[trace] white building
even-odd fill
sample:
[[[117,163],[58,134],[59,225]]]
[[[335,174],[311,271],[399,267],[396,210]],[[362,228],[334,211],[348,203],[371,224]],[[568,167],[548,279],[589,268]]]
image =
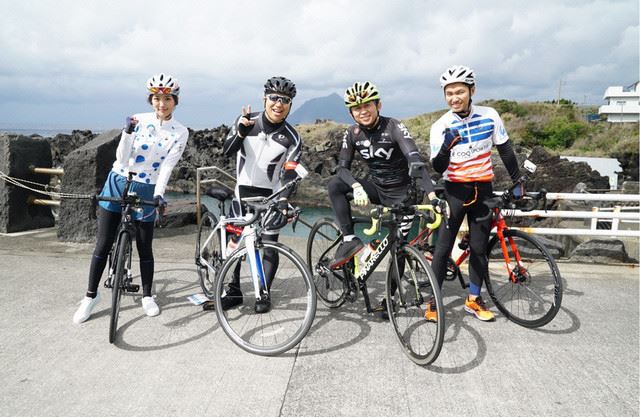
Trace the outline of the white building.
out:
[[[603,98],[608,103],[599,107],[599,115],[606,115],[608,122],[640,122],[640,82],[637,82],[628,87],[614,86],[608,87]]]

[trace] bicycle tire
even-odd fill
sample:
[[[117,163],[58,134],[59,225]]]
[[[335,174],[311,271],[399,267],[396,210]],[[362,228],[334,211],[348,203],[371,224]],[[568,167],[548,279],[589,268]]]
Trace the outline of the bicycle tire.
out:
[[[563,291],[563,286],[560,272],[552,255],[540,241],[533,236],[519,230],[505,230],[504,235],[510,260],[510,271],[516,266],[514,250],[509,243],[514,243],[520,255],[523,269],[517,269],[516,283],[505,274],[505,260],[501,247],[500,241],[497,236],[492,237],[488,245],[489,263],[489,273],[486,280],[487,291],[498,310],[510,320],[524,327],[533,328],[544,326],[555,317],[561,306]]]
[[[399,280],[395,272],[391,260],[387,272],[385,291],[390,322],[403,352],[415,363],[422,366],[430,364],[437,359],[442,348],[445,330],[444,326],[445,318],[444,306],[439,285],[429,264],[419,249],[409,245],[403,245],[398,252],[399,262],[404,261],[404,272]],[[437,322],[432,322],[425,320],[425,312],[427,304],[432,298],[435,302]]]
[[[199,225],[196,243],[196,257],[202,264],[202,260],[206,261],[211,267],[210,269],[207,265],[197,264],[197,270],[200,286],[204,294],[210,299],[214,299],[215,277],[222,263],[222,250],[225,249],[220,239],[220,233],[215,233],[208,242],[207,240],[219,222],[216,216],[210,212],[206,212],[203,216]]]
[[[328,265],[334,257],[335,252],[341,240],[342,235],[339,228],[333,220],[329,218],[323,218],[316,221],[312,227],[308,237],[306,253],[307,257],[307,264],[312,275],[317,294],[323,304],[330,308],[337,308],[344,304],[349,290],[348,289],[344,267],[337,270],[330,270]]]
[[[291,249],[279,243],[264,241],[259,247],[260,259],[264,258],[264,249],[272,249],[279,255],[278,267],[270,289],[271,308],[268,313],[257,314],[254,310],[255,291],[249,261],[243,262],[243,258],[247,255],[247,248],[243,246],[234,252],[224,263],[216,280],[215,301],[217,318],[223,330],[234,343],[247,352],[264,356],[274,356],[287,351],[298,344],[308,332],[315,316],[316,306],[316,293],[311,276],[303,259]],[[224,310],[222,306],[222,297],[232,281],[238,265],[238,285],[242,293],[239,297],[240,305]]]
[[[127,232],[121,234],[117,244],[118,244],[116,260],[116,267],[112,285],[112,293],[111,312],[109,334],[109,342],[114,343],[116,337],[120,306],[125,278],[127,271],[127,267],[131,253],[131,237]]]

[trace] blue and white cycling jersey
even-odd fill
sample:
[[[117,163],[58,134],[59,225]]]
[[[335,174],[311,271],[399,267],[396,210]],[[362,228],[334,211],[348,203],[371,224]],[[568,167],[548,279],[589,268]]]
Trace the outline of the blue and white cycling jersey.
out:
[[[463,119],[450,110],[434,123],[431,128],[430,137],[431,159],[435,158],[444,142],[444,132],[446,128],[457,129],[462,139],[451,149],[449,166],[443,174],[444,179],[451,182],[490,182],[493,178],[493,169],[491,161],[491,151],[494,144],[499,145],[505,143],[509,138],[503,123],[498,113],[493,108],[481,106],[472,106],[469,116]]]

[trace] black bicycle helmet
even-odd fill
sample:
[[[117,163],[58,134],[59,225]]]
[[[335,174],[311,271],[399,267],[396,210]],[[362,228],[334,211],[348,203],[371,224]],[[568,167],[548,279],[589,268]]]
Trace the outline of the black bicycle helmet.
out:
[[[296,96],[296,88],[294,83],[290,80],[284,77],[279,76],[268,79],[264,86],[265,89],[264,94],[274,93],[284,95],[293,98]]]

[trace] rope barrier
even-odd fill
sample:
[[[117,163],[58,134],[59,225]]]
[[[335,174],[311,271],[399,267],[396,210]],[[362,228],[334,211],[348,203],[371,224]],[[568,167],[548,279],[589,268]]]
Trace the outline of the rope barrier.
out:
[[[42,184],[35,182],[23,179],[11,177],[0,170],[0,179],[5,181],[18,187],[37,193],[49,196],[49,197],[61,199],[88,199],[92,198],[93,194],[80,194],[68,193],[52,191],[46,191],[50,186],[46,184]],[[24,185],[29,184],[36,186],[42,187],[44,190],[40,190]]]

